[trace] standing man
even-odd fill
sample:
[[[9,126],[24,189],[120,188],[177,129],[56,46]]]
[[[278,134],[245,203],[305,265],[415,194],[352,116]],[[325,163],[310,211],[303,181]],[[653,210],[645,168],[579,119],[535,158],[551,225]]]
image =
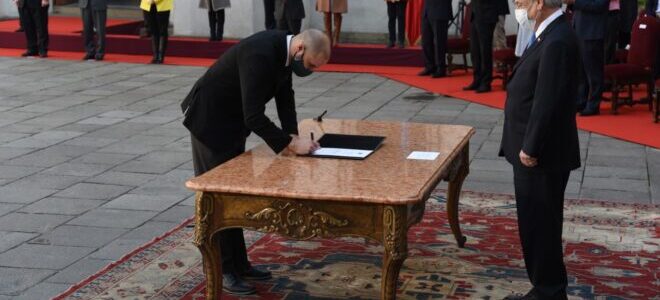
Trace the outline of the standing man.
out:
[[[282,30],[288,31],[288,33],[296,35],[300,32],[302,21],[305,17],[304,6],[302,0],[275,0],[275,16],[277,23],[277,29]]]
[[[271,30],[276,28],[276,21],[274,16],[275,4],[275,0],[263,0],[265,15],[265,26],[266,30]]]
[[[424,2],[421,18],[422,34],[422,43],[425,67],[418,75],[422,76],[426,76],[430,75],[434,78],[446,77],[446,57],[448,24],[453,15],[452,10],[452,0],[434,0]]]
[[[198,176],[239,155],[245,151],[246,138],[252,132],[260,136],[275,153],[288,152],[298,154],[307,154],[318,148],[318,144],[307,138],[298,138],[294,93],[292,86],[292,72],[299,76],[307,76],[315,69],[327,63],[330,57],[330,41],[324,33],[314,28],[294,36],[278,30],[262,31],[242,40],[223,54],[195,84],[181,106],[185,116],[183,123],[189,130],[191,134],[194,171]],[[242,228],[225,229],[218,233],[223,277],[223,290],[231,294],[244,295],[255,293],[255,288],[245,280],[265,280],[271,277],[271,273],[258,270],[249,264]],[[265,106],[274,96],[281,125],[281,130],[264,114]]]
[[[571,5],[574,12],[573,21],[573,26],[576,32],[580,42],[580,46],[583,62],[583,75],[580,84],[579,93],[577,98],[577,104],[578,110],[582,116],[590,116],[599,114],[600,103],[604,87],[604,75],[605,53],[604,39],[606,31],[609,7],[609,0],[563,0],[564,3]]]
[[[491,88],[493,63],[492,59],[493,37],[495,26],[498,21],[500,15],[505,15],[509,14],[509,9],[507,0],[472,0],[471,5],[470,50],[470,54],[473,66],[473,80],[471,84],[463,88],[463,90],[473,90],[479,93],[489,92]]]
[[[103,60],[105,51],[105,38],[106,30],[107,8],[107,0],[79,0],[79,6],[81,9],[81,15],[83,23],[83,36],[85,49],[86,53],[82,60],[96,59],[94,60]],[[97,43],[94,42],[94,29],[96,29]]]
[[[526,8],[528,18],[534,22],[534,38],[523,55],[514,67],[507,88],[503,134],[499,156],[504,156],[513,167],[516,204],[519,231],[526,270],[533,287],[526,295],[512,295],[504,299],[525,299],[560,300],[567,299],[567,273],[563,260],[562,237],[564,195],[570,171],[580,167],[580,156],[575,114],[574,100],[577,95],[580,57],[578,40],[567,19],[561,11],[562,0],[516,0],[516,7]]]
[[[47,57],[49,39],[48,30],[48,18],[49,0],[13,0],[21,12],[20,16],[22,25],[26,36],[27,44],[27,51],[22,54],[23,57],[34,56],[38,56],[43,58]]]

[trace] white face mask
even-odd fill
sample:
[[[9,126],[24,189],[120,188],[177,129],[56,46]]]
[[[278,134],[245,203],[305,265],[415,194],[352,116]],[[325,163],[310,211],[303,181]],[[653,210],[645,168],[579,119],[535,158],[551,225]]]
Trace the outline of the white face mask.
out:
[[[515,9],[515,17],[519,25],[523,26],[529,21],[527,15],[527,11],[526,9],[518,8],[519,9]]]
[[[515,9],[515,17],[520,26],[526,27],[532,30],[534,30],[535,24],[535,20],[530,20],[526,9]]]

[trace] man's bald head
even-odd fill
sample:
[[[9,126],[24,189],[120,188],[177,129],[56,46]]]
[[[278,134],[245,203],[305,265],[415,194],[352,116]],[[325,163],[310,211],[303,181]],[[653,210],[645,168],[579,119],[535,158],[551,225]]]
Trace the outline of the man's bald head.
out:
[[[292,42],[291,52],[290,54],[295,57],[302,53],[305,67],[311,70],[313,70],[327,63],[330,58],[331,52],[331,45],[328,36],[321,31],[316,29],[308,29],[295,36]]]

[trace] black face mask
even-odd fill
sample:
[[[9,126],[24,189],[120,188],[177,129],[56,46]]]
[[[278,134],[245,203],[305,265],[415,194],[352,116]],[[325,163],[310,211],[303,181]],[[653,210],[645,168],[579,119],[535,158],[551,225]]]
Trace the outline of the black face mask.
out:
[[[304,61],[303,59],[304,53],[298,58],[294,57],[293,61],[291,63],[292,71],[299,77],[304,77],[308,76],[313,73],[313,71],[308,69],[304,66]]]

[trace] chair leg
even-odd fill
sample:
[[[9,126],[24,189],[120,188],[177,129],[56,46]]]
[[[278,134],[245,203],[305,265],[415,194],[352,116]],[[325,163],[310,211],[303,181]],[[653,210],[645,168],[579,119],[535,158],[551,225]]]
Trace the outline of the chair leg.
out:
[[[618,96],[619,88],[615,80],[612,83],[612,97],[611,106],[612,114],[616,115],[617,113]]]
[[[447,72],[449,75],[452,71],[454,67],[453,64],[453,55],[451,53],[447,53],[446,55],[447,65]]]
[[[655,80],[651,79],[647,82],[647,90],[649,105],[649,110],[652,111],[653,111],[653,92],[655,88],[654,85],[654,81]]]

